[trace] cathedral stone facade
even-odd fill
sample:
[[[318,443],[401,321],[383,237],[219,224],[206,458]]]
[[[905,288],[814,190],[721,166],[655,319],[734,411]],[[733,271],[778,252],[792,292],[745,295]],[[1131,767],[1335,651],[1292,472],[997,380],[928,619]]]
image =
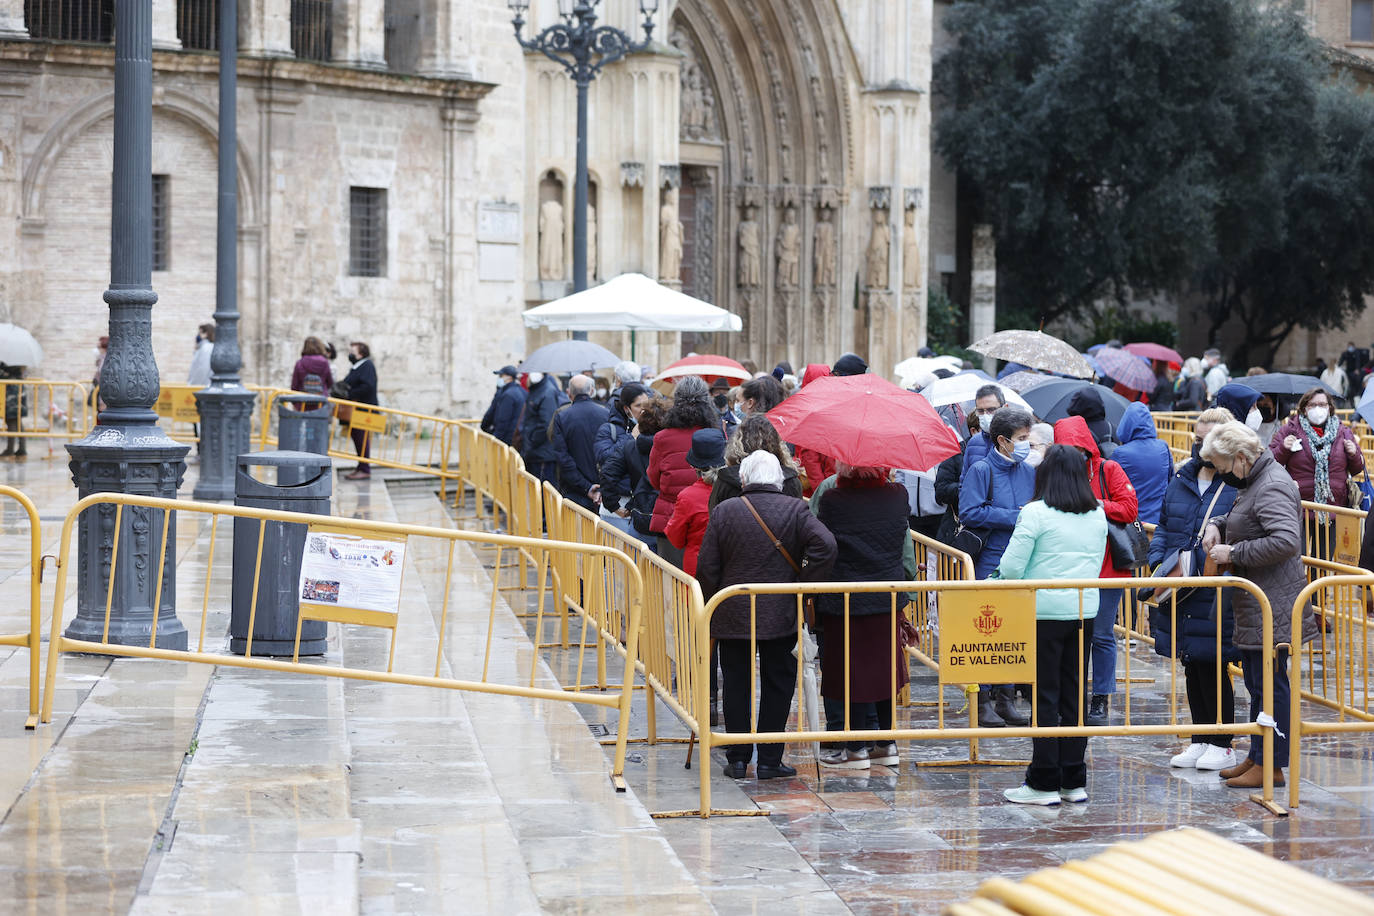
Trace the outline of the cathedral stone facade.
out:
[[[552,336],[524,330],[520,311],[570,291],[576,89],[556,64],[515,44],[505,0],[240,0],[238,116],[240,307],[246,382],[283,384],[306,336],[369,342],[377,360],[384,404],[425,412],[468,416],[489,397],[493,370]],[[929,144],[932,0],[663,0],[651,49],[608,67],[590,89],[590,282],[639,271],[741,315],[744,332],[711,336],[639,335],[635,356],[660,366],[690,348],[798,366],[856,350],[882,372],[924,344],[926,286],[951,270],[952,252],[929,256],[932,204]],[[113,0],[0,0],[0,318],[32,328],[48,352],[43,377],[87,380],[106,317],[101,295],[108,282],[113,50],[101,23]],[[154,174],[164,176],[156,209],[154,349],[165,381],[184,380],[196,326],[214,311],[216,68],[211,4],[195,0],[154,0]],[[601,21],[641,35],[635,0],[602,0]],[[555,0],[534,0],[525,34],[557,21]],[[603,342],[629,356],[629,335],[607,335]],[[72,19],[84,3],[94,18]]]

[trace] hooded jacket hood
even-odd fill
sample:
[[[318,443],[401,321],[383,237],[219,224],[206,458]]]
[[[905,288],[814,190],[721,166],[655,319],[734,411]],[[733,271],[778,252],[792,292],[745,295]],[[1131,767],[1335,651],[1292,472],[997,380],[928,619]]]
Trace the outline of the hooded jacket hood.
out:
[[[1225,408],[1231,412],[1235,419],[1243,423],[1252,407],[1260,398],[1262,394],[1247,386],[1236,383],[1229,383],[1218,390],[1215,398],[1216,406]]]
[[[1143,440],[1158,439],[1158,434],[1156,424],[1148,408],[1140,402],[1132,402],[1125,411],[1120,422],[1117,427],[1116,434],[1117,441],[1123,444],[1134,441]]]
[[[830,376],[832,374],[831,367],[825,364],[809,364],[805,367],[802,379],[802,388],[811,382],[818,378]]]
[[[1097,443],[1089,429],[1086,420],[1081,416],[1072,416],[1057,422],[1054,427],[1054,443],[1077,447],[1087,450],[1090,454],[1095,465],[1100,459],[1100,452]]]
[[[1112,437],[1113,430],[1106,418],[1105,406],[1100,393],[1095,386],[1089,385],[1081,389],[1073,395],[1066,411],[1070,416],[1078,416],[1086,421],[1088,429],[1097,441],[1106,441]]]

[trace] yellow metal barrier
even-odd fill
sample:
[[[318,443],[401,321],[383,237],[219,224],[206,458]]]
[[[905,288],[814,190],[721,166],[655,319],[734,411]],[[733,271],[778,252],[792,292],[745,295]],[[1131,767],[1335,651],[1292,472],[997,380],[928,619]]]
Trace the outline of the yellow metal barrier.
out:
[[[361,433],[361,450],[367,454],[366,461],[377,466],[425,474],[439,478],[442,497],[447,498],[448,481],[461,479],[459,464],[453,460],[454,428],[460,424],[457,420],[345,400],[331,397],[327,399],[340,423],[331,425],[328,453],[330,457],[344,460],[359,459],[359,453],[351,437],[354,431]],[[267,396],[263,408],[259,442],[264,449],[274,438],[276,403],[279,397],[301,393],[282,389],[273,389]]]
[[[0,418],[5,420],[3,437],[20,439],[41,438],[68,440],[80,439],[88,433],[94,418],[93,402],[88,403],[87,387],[75,382],[39,379],[0,380]]]
[[[624,553],[594,544],[559,542],[441,528],[357,520],[185,501],[102,493],[80,500],[67,514],[62,530],[41,721],[50,723],[58,661],[62,651],[149,658],[450,689],[589,704],[618,710],[619,718],[612,775],[621,791],[635,664],[627,664],[623,684],[592,693],[489,681],[493,635],[496,628],[499,583],[494,579],[487,623],[485,650],[480,678],[441,677],[450,611],[463,614],[467,607],[451,608],[455,549],[459,543],[495,546],[499,564],[502,551],[525,549],[540,557],[574,556],[589,583],[603,582],[614,568],[623,604],[613,612],[600,604],[607,593],[591,589],[582,598],[581,609],[587,618],[597,620],[623,619],[626,623],[625,651],[628,659],[637,659],[643,589],[638,567]],[[308,526],[307,533],[324,531],[408,542],[414,564],[416,544],[432,554],[434,577],[447,559],[433,674],[399,672],[380,670],[252,657],[252,635],[258,612],[258,588],[262,571],[264,522],[283,522]],[[160,607],[166,559],[170,552],[157,546],[166,542],[172,516],[184,527],[189,520],[209,528],[199,623],[188,625],[188,632],[198,632],[193,650],[158,649],[155,619],[148,645],[120,645],[107,642],[112,591],[106,597],[106,636],[99,641],[72,639],[63,635],[62,626],[76,525],[82,512],[103,508],[114,511],[109,580],[114,582],[119,562],[142,562],[144,556],[160,558],[147,571],[157,576],[157,595],[152,607]],[[216,575],[215,554],[221,520],[245,517],[259,522],[258,550],[254,560],[252,602],[248,625],[249,638],[245,656],[206,651],[206,623],[211,613],[211,579]],[[118,539],[124,511],[143,512],[152,548],[127,560]],[[405,623],[404,615],[333,608],[315,615],[352,624],[387,627],[393,631],[392,659],[396,633]],[[619,640],[619,633],[604,632],[602,637]],[[220,563],[221,583],[230,578]]]
[[[1105,913],[1138,916],[1174,916],[1181,913],[1212,912],[1374,914],[1374,899],[1201,829],[1189,828],[1155,833],[1141,841],[1114,844],[1096,856],[1037,871],[1017,882],[996,877],[980,885],[973,899],[946,906],[944,916],[1086,916]]]
[[[1369,610],[1374,599],[1374,574],[1361,569],[1352,574],[1337,570],[1312,581],[1296,598],[1291,634],[1287,634],[1295,662],[1289,672],[1291,695],[1309,702],[1316,709],[1302,710],[1290,722],[1290,807],[1299,804],[1300,743],[1305,734],[1374,733],[1374,693],[1371,689],[1371,624]],[[1303,644],[1299,608],[1312,601],[1320,621],[1325,621],[1313,642]],[[1335,711],[1335,721],[1316,717],[1317,709]]]
[[[40,683],[39,674],[41,629],[40,594],[44,562],[40,520],[35,505],[27,495],[13,487],[0,485],[0,496],[14,500],[27,517],[29,532],[29,594],[28,633],[0,636],[0,645],[26,648],[29,655],[29,708],[25,728],[34,729],[38,720],[40,696]]]
[[[929,581],[970,581],[974,579],[974,562],[971,556],[937,540],[913,531],[909,534],[912,539],[920,574]],[[907,646],[907,652],[914,659],[934,671],[940,670],[937,655],[938,607],[939,593],[932,591],[925,594],[925,600],[911,603],[912,621],[918,635],[915,644]]]
[[[1236,588],[1250,593],[1261,608],[1264,667],[1262,674],[1262,708],[1266,714],[1255,722],[1201,724],[1179,721],[1175,709],[1168,724],[1134,724],[1128,679],[1122,726],[1039,726],[1035,701],[1032,705],[1032,724],[1027,727],[945,727],[943,704],[938,707],[936,728],[850,729],[849,704],[845,703],[845,729],[758,732],[756,710],[751,711],[751,729],[746,732],[718,732],[700,729],[703,760],[709,759],[711,748],[733,744],[780,743],[816,743],[824,741],[862,741],[941,740],[1001,737],[1067,737],[1220,734],[1251,735],[1255,741],[1271,736],[1273,719],[1273,662],[1275,655],[1273,625],[1267,596],[1248,579],[1226,577],[1164,579],[1134,578],[1122,579],[843,583],[740,584],[723,590],[710,599],[696,620],[697,709],[704,709],[709,657],[698,650],[708,643],[711,617],[725,600],[741,596],[750,599],[751,635],[757,625],[757,598],[761,595],[785,595],[795,600],[798,635],[798,655],[801,659],[803,600],[805,595],[836,594],[847,596],[863,593],[886,593],[892,595],[890,625],[891,643],[897,644],[899,593],[940,591],[945,595],[973,592],[990,601],[994,593],[1011,591],[1032,592],[1039,589],[1078,590],[1080,620],[1092,616],[1096,608],[1084,611],[1082,589],[1105,587],[1136,589],[1167,584],[1174,587]],[[1273,801],[1273,740],[1264,740],[1262,792],[1249,797],[1275,814],[1287,812]],[[708,816],[725,812],[711,810],[709,765],[700,771],[700,808],[694,811],[668,813]],[[842,638],[844,656],[849,657],[849,615],[845,613]],[[750,696],[757,694],[758,671],[751,665]],[[1079,633],[1080,673],[1085,653],[1090,650]],[[802,695],[803,672],[798,665],[797,692]],[[756,636],[750,635],[751,659],[757,652]],[[894,665],[891,696],[897,695],[897,677]],[[805,696],[799,696],[799,710],[805,706]],[[1079,722],[1085,714],[1080,704]]]

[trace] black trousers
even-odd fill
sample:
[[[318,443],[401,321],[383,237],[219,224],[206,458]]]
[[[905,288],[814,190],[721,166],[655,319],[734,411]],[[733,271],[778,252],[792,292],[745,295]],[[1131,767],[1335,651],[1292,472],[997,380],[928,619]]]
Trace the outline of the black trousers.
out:
[[[1086,669],[1086,661],[1091,652],[1093,621],[1086,618],[1081,624],[1083,662],[1080,663],[1079,620],[1036,620],[1037,726],[1077,725]],[[1085,758],[1087,739],[1082,737],[1032,738],[1032,760],[1026,772],[1025,782],[1031,788],[1042,792],[1085,787],[1087,772]]]
[[[359,471],[370,471],[370,464],[365,459],[370,458],[370,441],[371,435],[369,431],[357,428],[351,428],[350,435],[360,459],[357,466]]]
[[[1289,743],[1288,738],[1291,701],[1287,669],[1288,651],[1281,649],[1276,651],[1273,674],[1273,691],[1274,717],[1278,734],[1275,735],[1273,766],[1283,768],[1288,765]],[[1250,721],[1256,721],[1262,710],[1262,687],[1263,667],[1261,650],[1242,650],[1240,655],[1246,688],[1250,695]],[[1252,735],[1248,757],[1256,764],[1262,764],[1263,741]]]
[[[1230,675],[1222,668],[1221,677],[1220,708],[1217,704],[1217,680],[1218,663],[1216,659],[1203,659],[1184,662],[1185,683],[1191,718],[1195,724],[1234,723],[1234,693]],[[1192,735],[1191,742],[1226,748],[1230,748],[1234,736],[1230,734]]]
[[[779,638],[757,640],[759,668],[758,681],[759,688],[758,731],[783,731],[786,726],[797,677],[797,662],[791,651],[796,645],[795,634]],[[717,639],[723,678],[722,703],[727,733],[749,732],[752,704],[750,673],[754,665],[749,639]],[[782,762],[784,744],[758,744],[758,764],[776,766]],[[726,745],[727,761],[747,763],[753,756],[753,744]]]

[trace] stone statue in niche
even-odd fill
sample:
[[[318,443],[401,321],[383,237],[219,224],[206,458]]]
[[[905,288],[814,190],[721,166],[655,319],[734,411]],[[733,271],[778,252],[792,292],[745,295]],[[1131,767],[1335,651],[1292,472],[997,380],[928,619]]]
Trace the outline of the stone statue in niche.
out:
[[[873,211],[873,224],[870,240],[865,257],[865,286],[872,289],[887,289],[889,282],[889,267],[891,232],[887,211],[876,207]]]
[[[833,221],[833,208],[823,206],[819,211],[813,239],[813,256],[814,284],[818,287],[831,286],[835,285],[836,268],[835,233]]]
[[[801,236],[795,207],[787,206],[784,211],[783,221],[777,237],[777,286],[783,289],[796,289],[800,284]]]
[[[660,211],[659,229],[660,254],[658,279],[662,282],[680,282],[683,249],[683,227],[679,217],[678,189],[674,188],[666,189]]]
[[[597,263],[598,233],[597,214],[596,207],[589,203],[587,209],[586,243],[587,271],[587,277],[589,282],[596,279],[598,275]]]
[[[539,214],[539,242],[538,246],[539,266],[539,279],[547,281],[561,280],[565,277],[564,240],[565,230],[562,204],[556,200],[546,200],[541,204]]]
[[[916,209],[912,207],[906,209],[905,213],[902,242],[903,274],[903,287],[907,289],[914,289],[920,286],[921,267],[916,225]]]
[[[753,207],[745,210],[745,217],[738,229],[739,262],[738,267],[738,286],[746,288],[758,287],[761,283],[761,244],[759,224],[754,219],[755,212]]]

